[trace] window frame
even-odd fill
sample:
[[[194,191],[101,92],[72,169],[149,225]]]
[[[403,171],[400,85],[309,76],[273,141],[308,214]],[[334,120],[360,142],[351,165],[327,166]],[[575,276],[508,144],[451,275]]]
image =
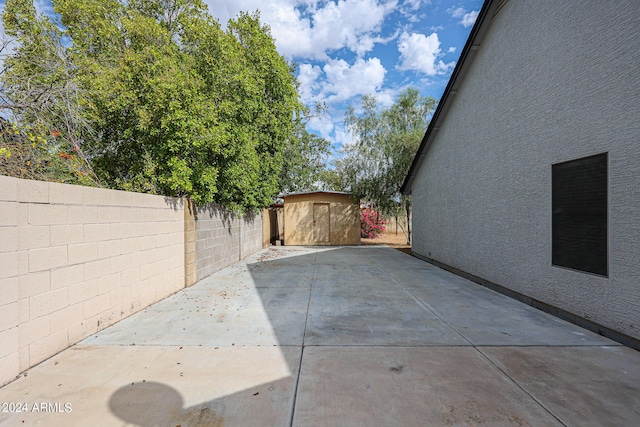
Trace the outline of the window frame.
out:
[[[608,151],[572,159],[552,164],[551,171],[551,266],[566,269],[582,273],[608,278],[610,273],[610,215],[609,211],[610,203],[610,157]],[[598,241],[592,243],[596,250],[587,248],[585,250],[591,250],[591,253],[587,252],[578,257],[583,258],[594,258],[604,256],[604,259],[598,258],[599,262],[595,263],[599,268],[585,269],[585,265],[570,262],[570,258],[557,253],[558,250],[566,250],[567,243],[563,249],[558,230],[561,226],[559,209],[566,205],[557,204],[557,198],[563,194],[557,194],[559,185],[557,181],[559,175],[563,170],[562,166],[571,166],[584,168],[595,167],[595,173],[601,175],[593,177],[597,184],[605,187],[594,190],[593,199],[604,199],[604,210],[601,206],[595,208],[596,215],[603,216],[604,222],[604,236],[599,236]],[[602,177],[602,166],[604,166],[604,177]],[[579,238],[572,243],[580,243]],[[598,252],[604,252],[604,255],[598,255]],[[569,211],[575,213],[570,206]],[[579,163],[587,163],[580,166]],[[590,159],[594,162],[589,164]],[[584,240],[583,243],[590,243]],[[580,231],[580,227],[576,228]]]

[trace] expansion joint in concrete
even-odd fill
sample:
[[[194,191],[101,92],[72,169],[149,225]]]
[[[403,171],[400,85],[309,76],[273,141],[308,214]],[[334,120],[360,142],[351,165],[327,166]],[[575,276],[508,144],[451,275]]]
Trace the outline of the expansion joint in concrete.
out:
[[[302,336],[302,340],[301,349],[298,368],[297,371],[297,375],[293,392],[293,399],[289,421],[289,426],[292,427],[294,420],[295,408],[298,395],[298,389],[300,380],[305,347],[305,339],[309,315],[313,285],[315,278],[317,262],[317,252],[315,252],[314,255],[313,271],[311,281],[310,283],[309,296],[307,303],[305,319],[305,324]]]
[[[538,399],[525,388],[523,387],[516,381],[503,369],[491,360],[487,355],[483,353],[482,349],[476,346],[473,346],[482,359],[490,366],[491,366],[500,372],[509,382],[528,396],[534,401],[545,411],[563,426],[569,426],[564,421],[542,402]]]

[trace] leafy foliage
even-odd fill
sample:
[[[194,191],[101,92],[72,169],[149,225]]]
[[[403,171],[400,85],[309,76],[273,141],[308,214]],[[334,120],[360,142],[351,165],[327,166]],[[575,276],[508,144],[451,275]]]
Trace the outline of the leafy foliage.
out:
[[[407,219],[405,234],[410,243],[410,225],[411,197],[400,194],[400,189],[428,124],[428,119],[434,110],[437,101],[430,97],[422,97],[416,89],[410,88],[401,93],[395,103],[387,109],[379,110],[375,97],[369,95],[361,97],[361,113],[357,114],[353,105],[348,109],[345,116],[345,122],[354,137],[355,143],[345,148],[342,157],[336,161],[336,174],[334,182],[348,190],[358,198],[367,201],[383,214],[397,217],[399,209],[405,212]]]
[[[9,122],[0,118],[0,174],[25,179],[30,179],[86,185],[95,185],[95,181],[91,171],[83,159],[73,149],[68,151],[69,143],[60,139],[61,133],[55,130],[46,136],[31,128],[20,127],[17,122]]]
[[[30,0],[14,0],[6,3],[3,15],[6,34],[14,39],[15,50],[10,52],[10,40],[5,38],[0,51],[3,68],[0,80],[0,111],[12,120],[1,119],[0,128],[0,173],[18,177],[90,185],[100,185],[83,152],[81,142],[88,129],[87,124],[79,114],[79,99],[81,91],[74,79],[75,70],[62,43],[63,34],[57,26],[46,17],[39,15]]]
[[[309,191],[322,189],[325,176],[326,165],[330,152],[330,145],[329,141],[306,130],[306,122],[309,118],[308,114],[295,122],[294,130],[285,145],[283,153],[283,165],[280,174],[279,185],[283,193]]]
[[[52,82],[74,90],[73,108],[62,109],[65,115],[74,120],[67,137],[76,153],[85,154],[99,181],[116,188],[190,198],[200,204],[215,202],[235,211],[253,210],[268,205],[278,191],[283,167],[283,152],[291,147],[291,141],[303,141],[300,146],[313,145],[295,123],[301,112],[293,69],[277,52],[268,27],[261,25],[258,14],[242,13],[223,30],[200,0],[54,0],[53,5],[61,20],[60,27],[43,17],[35,19],[35,9],[29,0],[8,0],[4,19],[8,29],[14,28],[22,49],[29,46],[29,54],[12,56],[14,80],[3,77],[7,97],[15,103],[20,98],[15,95],[28,90],[26,82],[41,79],[43,88]],[[61,115],[50,114],[47,129],[58,129]],[[18,122],[32,123],[34,118],[19,110]],[[29,64],[28,57],[39,58],[36,64]],[[35,93],[30,99],[39,99]]]

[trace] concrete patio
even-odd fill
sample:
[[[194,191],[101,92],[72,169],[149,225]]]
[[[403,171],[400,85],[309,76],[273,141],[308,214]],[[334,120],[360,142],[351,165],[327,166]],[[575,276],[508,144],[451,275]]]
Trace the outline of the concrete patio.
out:
[[[101,426],[374,426],[640,426],[640,353],[530,307],[391,248],[370,246],[321,248],[293,247],[267,248],[73,346],[24,373],[21,377],[0,389],[0,426]]]

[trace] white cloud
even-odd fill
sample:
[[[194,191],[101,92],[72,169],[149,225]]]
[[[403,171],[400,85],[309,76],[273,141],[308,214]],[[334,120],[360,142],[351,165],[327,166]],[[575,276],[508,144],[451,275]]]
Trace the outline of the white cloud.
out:
[[[466,12],[464,8],[460,7],[456,8],[452,8],[448,9],[448,11],[451,15],[452,17],[457,18],[462,18],[465,13]]]
[[[400,63],[397,69],[404,70],[412,70],[419,71],[429,76],[444,74],[450,70],[455,64],[454,62],[446,63],[438,59],[443,55],[440,46],[440,42],[438,36],[435,32],[428,36],[418,33],[410,33],[404,32],[400,37],[398,44],[398,49],[400,52]]]
[[[418,22],[426,17],[426,14],[419,12],[422,6],[432,2],[429,0],[404,0],[399,9],[400,13],[410,22]]]
[[[415,11],[419,9],[421,7],[422,1],[423,0],[404,0],[403,4],[403,8]]]
[[[213,16],[217,17],[223,25],[231,18],[235,17],[239,11],[247,11],[260,10],[262,21],[269,24],[280,53],[288,57],[314,58],[324,60],[328,59],[326,52],[340,49],[345,47],[361,56],[370,51],[376,43],[385,42],[379,35],[384,18],[396,9],[398,0],[333,0],[322,2],[307,0],[270,0],[266,8],[264,0],[206,0]]]
[[[355,141],[352,133],[347,131],[343,126],[339,126],[341,127],[336,127],[335,132],[335,140],[340,146],[340,152],[346,147],[354,145]]]
[[[330,103],[344,101],[358,95],[367,94],[372,94],[379,90],[383,83],[386,71],[378,58],[371,58],[366,60],[358,59],[352,66],[342,59],[333,59],[323,66],[323,70],[327,79],[323,82],[323,87],[320,93],[320,97]]]
[[[473,25],[480,11],[473,11],[467,12],[462,6],[457,8],[451,8],[447,10],[453,18],[460,18],[462,19],[458,22],[465,27],[468,27]]]
[[[318,80],[322,73],[322,71],[320,67],[316,65],[314,66],[310,64],[301,64],[299,67],[299,72],[297,78],[300,85],[299,91],[302,101],[306,104],[312,104],[314,101],[314,94],[319,88],[319,84]]]
[[[479,13],[479,11],[472,11],[463,15],[461,23],[464,27],[468,27],[473,25],[474,24]]]
[[[331,141],[332,137],[332,133],[334,129],[334,123],[331,117],[325,116],[318,117],[313,117],[308,123],[308,128],[318,134],[322,137]]]
[[[406,87],[399,87],[397,88],[387,88],[382,90],[375,93],[377,105],[382,108],[387,108],[391,106],[396,101],[399,94]]]
[[[47,16],[51,16],[54,14],[53,7],[53,6],[50,1],[46,0],[37,0],[33,2],[37,12],[43,14]]]
[[[389,90],[381,90],[386,74],[386,70],[379,59],[374,57],[366,60],[358,58],[352,65],[343,59],[331,59],[322,67],[309,64],[300,64],[297,78],[300,85],[299,90],[303,102],[308,105],[318,102],[325,102],[329,104],[336,104],[364,94],[375,94],[386,102],[391,95],[386,94]]]

